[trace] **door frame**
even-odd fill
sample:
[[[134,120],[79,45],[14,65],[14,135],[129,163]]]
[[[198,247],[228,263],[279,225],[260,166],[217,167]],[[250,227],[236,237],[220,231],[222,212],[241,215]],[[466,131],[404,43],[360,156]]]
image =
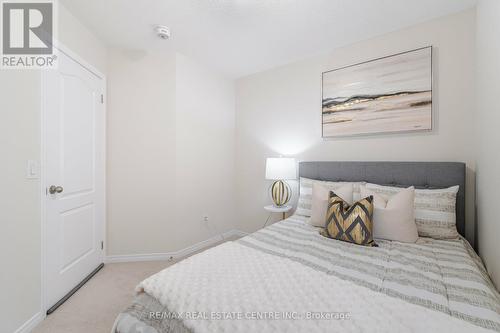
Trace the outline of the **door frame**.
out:
[[[44,78],[46,74],[45,70],[40,70],[40,133],[40,162],[39,166],[40,182],[40,223],[41,241],[40,245],[41,263],[41,286],[40,305],[42,320],[46,318],[46,313],[49,307],[46,303],[47,297],[47,271],[46,267],[47,259],[46,251],[47,241],[46,233],[47,229],[46,202],[47,198],[46,191],[47,186],[46,167],[46,121],[46,111],[44,107],[44,93],[45,87],[44,82]],[[104,263],[107,251],[107,210],[106,195],[107,191],[106,186],[106,171],[107,165],[106,161],[107,151],[107,137],[106,133],[107,127],[107,87],[106,76],[76,53],[57,40],[53,40],[53,47],[58,51],[55,53],[62,53],[82,66],[97,77],[103,81],[103,89],[102,93],[104,96],[102,106],[102,110],[104,113],[104,132],[103,152],[104,156],[103,163],[103,215],[102,232],[104,243],[102,254]]]

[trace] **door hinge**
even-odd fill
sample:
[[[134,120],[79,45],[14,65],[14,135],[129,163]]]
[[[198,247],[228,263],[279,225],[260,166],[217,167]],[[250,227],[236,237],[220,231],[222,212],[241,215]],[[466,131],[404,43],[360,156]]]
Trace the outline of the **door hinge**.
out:
[[[104,102],[104,98],[102,93],[101,95],[101,104],[105,103]]]
[[[101,241],[101,250],[105,249],[104,248],[104,243],[105,242]]]

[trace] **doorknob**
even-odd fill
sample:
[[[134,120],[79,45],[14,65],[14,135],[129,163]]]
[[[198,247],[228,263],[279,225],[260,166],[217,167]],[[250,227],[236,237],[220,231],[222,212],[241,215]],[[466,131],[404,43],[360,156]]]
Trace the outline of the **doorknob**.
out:
[[[63,187],[61,186],[57,186],[53,185],[49,187],[49,193],[51,194],[62,193],[63,191]]]

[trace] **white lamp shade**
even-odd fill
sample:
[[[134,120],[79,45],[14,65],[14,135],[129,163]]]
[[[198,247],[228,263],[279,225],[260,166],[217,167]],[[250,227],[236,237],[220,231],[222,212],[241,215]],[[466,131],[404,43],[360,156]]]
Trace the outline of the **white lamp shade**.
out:
[[[266,158],[266,179],[271,180],[281,180],[296,179],[297,175],[296,166],[296,162],[294,158]]]

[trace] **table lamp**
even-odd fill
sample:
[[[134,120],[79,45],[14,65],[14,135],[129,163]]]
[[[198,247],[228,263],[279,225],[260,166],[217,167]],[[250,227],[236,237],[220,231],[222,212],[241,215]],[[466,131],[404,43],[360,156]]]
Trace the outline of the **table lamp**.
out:
[[[273,203],[277,207],[281,207],[287,204],[291,198],[292,194],[291,187],[284,181],[287,180],[296,179],[296,163],[294,158],[266,158],[266,180],[275,180],[270,187],[270,193]]]

